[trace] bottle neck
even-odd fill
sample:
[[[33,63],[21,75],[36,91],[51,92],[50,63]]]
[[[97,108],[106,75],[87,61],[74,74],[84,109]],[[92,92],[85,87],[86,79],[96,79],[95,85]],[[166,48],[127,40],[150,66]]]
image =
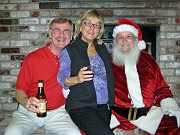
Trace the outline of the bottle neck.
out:
[[[44,94],[44,88],[42,87],[38,87],[38,93],[40,94]]]

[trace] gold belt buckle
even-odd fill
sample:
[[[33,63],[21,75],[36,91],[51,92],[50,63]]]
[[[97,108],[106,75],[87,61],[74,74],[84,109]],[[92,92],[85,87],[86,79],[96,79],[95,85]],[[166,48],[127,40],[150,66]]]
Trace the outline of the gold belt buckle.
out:
[[[136,116],[137,116],[137,110],[139,109],[137,107],[131,107],[129,108],[128,119],[129,121],[133,121],[136,120]],[[133,111],[133,118],[131,117],[132,116],[132,111]],[[134,111],[133,110],[134,110]]]

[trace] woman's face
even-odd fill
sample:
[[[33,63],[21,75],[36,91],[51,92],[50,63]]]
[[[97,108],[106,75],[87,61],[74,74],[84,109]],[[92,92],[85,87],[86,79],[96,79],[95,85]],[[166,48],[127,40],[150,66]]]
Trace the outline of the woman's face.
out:
[[[94,40],[98,35],[101,28],[101,26],[98,19],[94,17],[90,17],[88,18],[82,22],[82,24],[80,28],[80,30],[82,34],[81,40],[82,39],[84,41],[90,43],[88,42],[93,42]]]

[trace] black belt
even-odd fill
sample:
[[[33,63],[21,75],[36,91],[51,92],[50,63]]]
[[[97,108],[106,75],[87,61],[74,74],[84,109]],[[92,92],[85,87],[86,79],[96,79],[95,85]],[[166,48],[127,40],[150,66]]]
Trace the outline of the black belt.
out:
[[[139,108],[133,107],[129,108],[125,108],[114,106],[112,108],[113,112],[114,111],[120,115],[128,119],[129,121],[138,119],[140,117],[144,115],[146,115],[150,108],[145,107]]]

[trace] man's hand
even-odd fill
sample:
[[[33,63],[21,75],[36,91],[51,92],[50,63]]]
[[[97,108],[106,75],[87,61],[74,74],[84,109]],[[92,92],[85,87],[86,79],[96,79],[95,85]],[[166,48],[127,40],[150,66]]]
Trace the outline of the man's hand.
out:
[[[35,97],[30,97],[27,102],[26,107],[27,110],[38,113],[39,111],[40,110],[36,107],[39,107],[41,104],[40,105],[39,100]]]

